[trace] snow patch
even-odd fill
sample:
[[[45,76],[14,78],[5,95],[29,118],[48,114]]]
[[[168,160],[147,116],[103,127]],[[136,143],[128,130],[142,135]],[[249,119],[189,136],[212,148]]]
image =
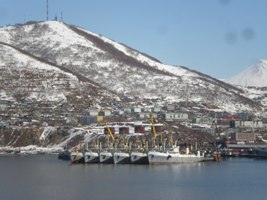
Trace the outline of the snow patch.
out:
[[[45,127],[39,139],[40,142],[43,143],[46,141],[48,141],[48,137],[56,133],[57,129],[54,127]]]

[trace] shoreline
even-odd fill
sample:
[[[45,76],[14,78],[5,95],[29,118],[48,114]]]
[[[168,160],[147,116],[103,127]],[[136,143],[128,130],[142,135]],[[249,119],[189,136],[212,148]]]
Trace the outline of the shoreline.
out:
[[[8,146],[0,147],[0,155],[2,154],[6,155],[7,154],[15,154],[22,155],[26,154],[30,155],[41,154],[56,154],[61,152],[64,150],[63,148],[58,146],[48,147],[40,147],[36,145],[28,145],[30,146],[20,147],[12,147]]]

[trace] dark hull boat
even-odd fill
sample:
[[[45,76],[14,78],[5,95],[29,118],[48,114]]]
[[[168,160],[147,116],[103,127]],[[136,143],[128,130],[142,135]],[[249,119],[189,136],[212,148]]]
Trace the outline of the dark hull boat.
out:
[[[255,154],[257,158],[266,159],[267,159],[267,148],[257,148],[259,149],[255,149]]]
[[[58,159],[65,160],[71,160],[71,152],[69,150],[65,150],[65,151],[59,153],[58,155]]]

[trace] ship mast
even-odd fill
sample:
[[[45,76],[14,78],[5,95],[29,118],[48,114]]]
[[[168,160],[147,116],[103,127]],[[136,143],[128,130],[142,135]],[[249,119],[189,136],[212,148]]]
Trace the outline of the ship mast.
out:
[[[154,145],[156,144],[156,134],[157,136],[156,131],[154,124],[154,118],[152,113],[150,113],[150,122],[152,126],[153,135]]]

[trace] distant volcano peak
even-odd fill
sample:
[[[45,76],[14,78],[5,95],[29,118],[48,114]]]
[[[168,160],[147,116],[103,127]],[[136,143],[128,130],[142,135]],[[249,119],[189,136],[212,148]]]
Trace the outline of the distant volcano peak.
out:
[[[266,80],[267,74],[267,60],[261,59],[260,61],[246,69],[239,74],[230,78],[226,79],[225,81],[231,84],[245,86],[246,86],[267,87],[267,78]]]

